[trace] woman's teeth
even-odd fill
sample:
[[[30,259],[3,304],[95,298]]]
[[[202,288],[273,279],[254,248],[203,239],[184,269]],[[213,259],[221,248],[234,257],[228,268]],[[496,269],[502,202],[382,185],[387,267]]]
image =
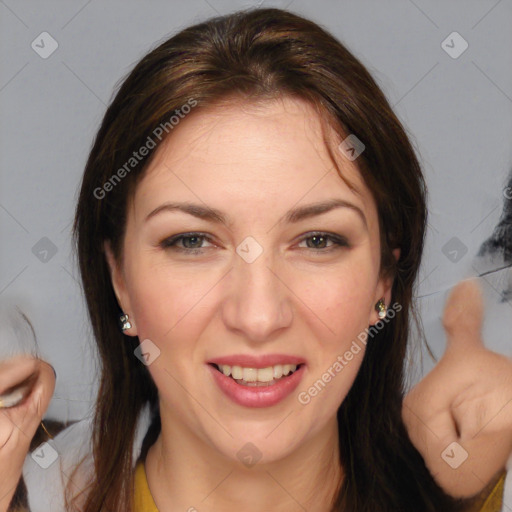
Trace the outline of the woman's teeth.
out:
[[[218,368],[225,376],[233,378],[239,384],[251,386],[266,385],[271,385],[277,380],[292,373],[297,369],[297,365],[284,364],[286,365],[277,365],[270,367],[260,369],[250,368],[244,368],[239,366],[219,365]]]

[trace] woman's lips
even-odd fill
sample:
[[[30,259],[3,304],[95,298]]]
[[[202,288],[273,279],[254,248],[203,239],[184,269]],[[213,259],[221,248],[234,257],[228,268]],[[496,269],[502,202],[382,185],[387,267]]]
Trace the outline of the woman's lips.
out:
[[[290,395],[298,386],[303,376],[304,372],[305,364],[299,362],[295,371],[288,376],[284,376],[269,383],[261,385],[255,385],[256,383],[249,385],[240,384],[230,376],[226,376],[218,369],[218,365],[211,363],[207,365],[212,375],[214,382],[226,396],[239,405],[247,407],[260,408],[272,406],[280,402]],[[265,368],[269,366],[274,366],[281,363],[269,364],[270,358],[265,361],[259,360],[259,368]],[[235,360],[233,357],[229,359],[232,364]],[[281,357],[280,362],[285,361]],[[239,357],[236,361],[240,362]],[[243,365],[246,368],[251,367]]]

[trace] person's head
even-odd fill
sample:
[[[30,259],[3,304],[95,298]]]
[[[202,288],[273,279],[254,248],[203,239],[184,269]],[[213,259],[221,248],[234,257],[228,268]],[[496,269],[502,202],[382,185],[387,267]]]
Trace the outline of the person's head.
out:
[[[95,423],[96,474],[86,511],[127,509],[135,421],[144,403],[156,404],[215,452],[236,460],[238,450],[248,441],[260,448],[263,464],[286,457],[337,423],[344,481],[334,507],[348,506],[352,510],[433,510],[445,501],[406,435],[401,419],[403,371],[414,284],[421,258],[426,218],[425,189],[420,167],[407,136],[385,98],[363,65],[340,43],[314,23],[280,9],[264,9],[236,13],[185,29],[146,55],[125,80],[108,109],[95,140],[85,170],[74,226],[86,299],[103,366]],[[287,397],[250,407],[247,398],[228,399],[215,384],[221,364],[250,366],[250,362],[231,362],[233,355],[255,356],[270,355],[294,356],[302,379]],[[375,306],[381,298],[394,314],[380,323]],[[154,361],[147,367],[134,353],[142,341]],[[267,436],[279,418],[296,411],[275,436]],[[127,313],[131,326],[121,334],[117,319]],[[222,428],[203,410],[206,403],[213,410]]]

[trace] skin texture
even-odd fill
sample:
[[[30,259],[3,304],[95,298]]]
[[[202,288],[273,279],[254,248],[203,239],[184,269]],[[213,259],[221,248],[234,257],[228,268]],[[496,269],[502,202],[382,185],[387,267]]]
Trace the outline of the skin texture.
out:
[[[480,491],[502,471],[512,450],[512,360],[485,348],[481,335],[483,315],[483,303],[480,289],[474,281],[468,280],[460,283],[454,288],[446,304],[443,317],[443,324],[447,334],[447,347],[444,355],[436,366],[407,396],[404,403],[403,416],[413,443],[423,456],[430,471],[441,486],[455,496],[465,497],[473,495]],[[458,468],[453,468],[440,456],[452,442],[456,442],[468,453],[468,457]],[[461,452],[457,446],[454,455]]]
[[[162,353],[148,368],[159,390],[163,432],[148,454],[146,465],[149,485],[159,509],[172,511],[197,506],[202,510],[295,511],[299,503],[310,511],[325,511],[341,475],[338,456],[336,411],[349,390],[361,364],[364,348],[306,407],[298,402],[297,395],[317,381],[367,326],[379,320],[373,306],[383,296],[389,305],[391,280],[381,278],[378,221],[375,205],[354,164],[338,155],[343,174],[358,190],[352,192],[333,168],[323,141],[320,121],[308,104],[290,99],[259,105],[233,105],[188,116],[168,141],[139,184],[129,210],[122,265],[117,265],[107,247],[116,294],[123,309],[134,320],[128,334],[151,340]],[[211,358],[234,354],[288,354],[306,358],[305,375],[298,389],[282,402],[269,408],[250,409],[231,402],[215,385],[206,363]],[[145,223],[146,215],[167,201],[188,201],[223,210],[234,222],[228,227],[174,212],[160,213]],[[290,209],[332,198],[343,199],[361,210],[363,219],[353,208],[343,207],[294,224],[277,221]],[[175,234],[191,231],[207,232],[212,239],[198,256],[159,247],[161,241]],[[328,250],[308,247],[304,239],[311,231],[327,231],[347,238],[349,246]],[[235,253],[237,247],[248,235],[257,240],[264,252],[251,264]],[[257,447],[262,459],[249,469],[243,465],[236,454],[248,441]]]
[[[22,467],[32,439],[50,402],[55,386],[55,376],[52,366],[40,360],[24,356],[19,356],[0,363],[0,395],[25,379],[34,372],[38,372],[38,376],[31,391],[19,405],[13,407],[0,409],[0,469],[2,477],[0,481],[0,512],[7,511],[21,475]]]

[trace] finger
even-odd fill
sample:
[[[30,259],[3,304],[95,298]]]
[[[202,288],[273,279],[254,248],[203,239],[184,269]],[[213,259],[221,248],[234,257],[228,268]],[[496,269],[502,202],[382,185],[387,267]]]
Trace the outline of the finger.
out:
[[[36,374],[39,366],[39,360],[32,357],[22,356],[17,356],[10,359],[0,361],[0,397],[2,397],[9,392],[10,388],[15,388],[16,385],[28,379],[32,375]]]
[[[5,418],[8,418],[12,424],[24,437],[30,441],[47,409],[54,391],[55,385],[55,374],[53,368],[48,364],[39,360],[39,369],[37,382],[32,387],[28,396],[24,397],[20,404],[2,409]]]
[[[40,360],[40,369],[38,383],[34,386],[34,390],[29,399],[28,413],[26,417],[32,428],[35,423],[36,429],[45,414],[51,400],[55,387],[55,374],[52,366]]]
[[[445,306],[443,316],[443,325],[447,334],[447,350],[461,352],[473,348],[479,348],[483,347],[483,342],[481,334],[483,319],[483,301],[481,291],[475,280],[464,280],[457,284],[450,294]]]

